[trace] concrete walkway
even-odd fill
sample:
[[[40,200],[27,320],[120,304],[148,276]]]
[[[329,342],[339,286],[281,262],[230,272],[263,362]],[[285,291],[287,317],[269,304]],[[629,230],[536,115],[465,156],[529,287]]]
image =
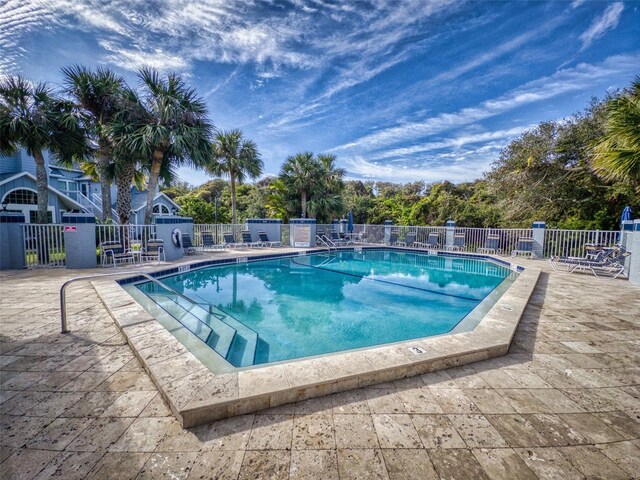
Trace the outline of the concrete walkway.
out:
[[[63,270],[3,273],[0,277],[0,362],[1,374],[0,477],[10,479],[82,478],[153,479],[346,478],[497,479],[627,479],[640,477],[640,289],[623,280],[604,280],[584,275],[551,273],[546,266],[508,356],[364,389],[355,390],[217,422],[190,430],[182,430],[131,352],[90,285],[84,283],[69,289],[70,335],[59,334],[58,288],[64,280],[80,273]]]

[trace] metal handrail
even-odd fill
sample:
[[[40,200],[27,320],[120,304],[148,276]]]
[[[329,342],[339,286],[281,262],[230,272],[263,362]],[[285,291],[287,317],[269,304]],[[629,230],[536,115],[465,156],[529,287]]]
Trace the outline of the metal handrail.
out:
[[[337,247],[329,238],[324,235],[320,236],[321,235],[316,235],[316,243],[319,241],[327,248],[330,253],[332,248],[336,250],[337,252]]]
[[[79,281],[99,278],[104,277],[109,277],[121,275],[136,275],[141,276],[156,284],[174,294],[194,304],[193,300],[178,292],[157,279],[146,273],[140,272],[112,272],[114,273],[87,275],[88,276],[75,277],[67,281],[61,286],[60,291],[61,328],[61,333],[65,334],[70,332],[67,327],[66,300],[66,289],[69,284]]]

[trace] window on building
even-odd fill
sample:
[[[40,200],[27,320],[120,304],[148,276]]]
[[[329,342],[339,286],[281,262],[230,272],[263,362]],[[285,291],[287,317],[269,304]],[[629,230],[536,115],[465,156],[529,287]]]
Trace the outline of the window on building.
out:
[[[24,189],[19,189],[11,192],[5,196],[4,201],[10,204],[31,205],[37,205],[37,193],[30,190]]]
[[[153,207],[153,214],[164,215],[170,215],[170,211],[168,207],[166,205],[160,204],[155,204]]]

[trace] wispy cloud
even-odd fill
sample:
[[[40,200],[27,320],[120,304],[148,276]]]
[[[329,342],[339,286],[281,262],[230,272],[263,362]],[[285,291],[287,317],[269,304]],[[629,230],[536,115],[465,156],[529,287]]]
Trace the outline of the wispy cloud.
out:
[[[573,68],[561,70],[553,75],[535,80],[496,98],[485,101],[476,106],[463,108],[454,112],[439,114],[421,121],[411,122],[379,130],[332,149],[331,151],[347,155],[367,153],[392,146],[400,142],[413,141],[496,116],[533,103],[549,99],[565,93],[584,90],[595,81],[603,79],[615,74],[632,74],[637,70],[640,54],[609,57],[600,65],[580,64]]]
[[[369,161],[361,157],[350,159],[345,163],[349,178],[358,179],[372,179],[404,183],[417,181],[434,182],[445,179],[456,183],[473,180],[478,177],[478,173],[486,169],[494,158],[491,152],[484,155],[478,155],[473,160],[462,154],[458,155],[449,162],[436,165],[405,166],[389,165],[383,165]]]
[[[623,2],[617,2],[608,6],[602,14],[594,20],[587,30],[579,37],[582,42],[582,50],[587,48],[596,40],[604,35],[608,31],[616,28],[619,22],[624,6]]]

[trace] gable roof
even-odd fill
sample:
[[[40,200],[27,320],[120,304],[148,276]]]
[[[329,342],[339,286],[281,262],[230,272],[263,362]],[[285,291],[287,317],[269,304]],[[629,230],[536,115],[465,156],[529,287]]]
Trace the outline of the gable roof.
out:
[[[162,197],[163,197],[173,206],[178,210],[180,209],[180,206],[176,203],[169,197],[165,194],[161,192],[154,197],[154,201]],[[146,207],[146,199],[145,202],[139,207],[134,209],[133,211],[137,212]]]
[[[84,207],[74,200],[60,191],[48,184],[48,190],[50,191],[60,198],[65,205],[70,207],[74,209],[84,210]],[[28,172],[24,171],[0,181],[0,185],[3,185],[17,179],[22,177],[26,177],[32,180],[37,186],[37,181],[35,176]]]

